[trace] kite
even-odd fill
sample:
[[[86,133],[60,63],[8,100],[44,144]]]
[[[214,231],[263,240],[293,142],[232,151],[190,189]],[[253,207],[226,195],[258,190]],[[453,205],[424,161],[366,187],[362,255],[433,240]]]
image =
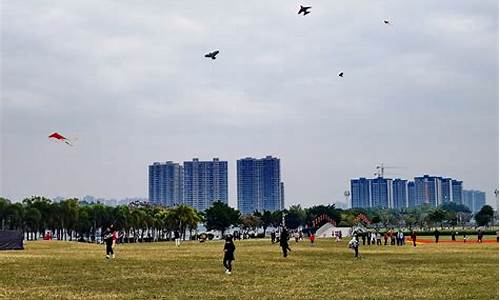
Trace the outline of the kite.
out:
[[[73,146],[70,141],[70,140],[56,132],[50,135],[49,134],[49,139],[52,139],[63,142],[70,146]]]
[[[386,19],[382,22],[384,22],[384,24],[389,25],[391,25],[390,21]]]
[[[308,11],[311,7],[312,6],[307,6],[305,7],[301,5],[300,4],[300,9],[298,13],[299,14],[303,13],[303,17],[304,16],[310,13],[310,11]]]
[[[204,57],[211,58],[213,59],[211,60],[215,60],[216,58],[216,56],[219,52],[219,50],[214,50],[216,51],[210,52],[209,53],[204,55]]]
[[[340,77],[343,77],[344,73],[342,72],[338,73],[339,78]]]

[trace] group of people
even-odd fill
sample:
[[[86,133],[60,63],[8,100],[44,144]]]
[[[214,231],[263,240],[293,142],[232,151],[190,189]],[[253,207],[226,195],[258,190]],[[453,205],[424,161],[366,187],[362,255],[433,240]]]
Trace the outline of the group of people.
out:
[[[383,235],[384,245],[389,245],[387,244],[401,246],[405,244],[405,236],[402,230],[395,231],[391,229],[392,230],[386,231]],[[378,230],[373,232],[369,232],[360,234],[361,236],[363,246],[364,245],[382,245],[382,235]]]

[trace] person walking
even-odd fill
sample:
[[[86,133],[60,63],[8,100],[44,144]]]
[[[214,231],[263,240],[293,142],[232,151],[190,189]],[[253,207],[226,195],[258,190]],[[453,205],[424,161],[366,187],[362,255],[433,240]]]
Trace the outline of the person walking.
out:
[[[231,274],[232,270],[232,261],[235,260],[234,254],[235,250],[235,245],[234,245],[232,237],[230,235],[226,237],[225,241],[224,250],[223,248],[224,255],[223,260],[223,264],[225,268],[225,273],[229,275]]]
[[[276,240],[276,232],[273,230],[271,233],[271,240],[272,244],[274,244]]]
[[[482,243],[483,235],[483,233],[481,229],[479,229],[478,232],[477,236],[478,238],[478,243]]]
[[[452,241],[456,241],[456,232],[454,231],[452,231],[451,235],[451,239]]]
[[[389,233],[390,239],[390,241],[391,245],[395,245],[395,235],[393,229],[391,229]]]
[[[366,233],[362,233],[361,236],[362,234],[362,243],[364,247],[366,240]]]
[[[353,236],[351,240],[350,240],[348,244],[349,248],[353,249],[355,253],[355,258],[359,258],[359,241],[357,239],[357,235]]]
[[[371,244],[374,245],[376,244],[376,234],[377,233],[373,232],[371,234]]]
[[[400,230],[399,234],[399,238],[400,246],[403,246],[405,242],[404,241],[404,234],[402,230]]]
[[[115,257],[113,249],[113,232],[110,227],[107,227],[103,235],[103,239],[106,245],[106,259],[113,258]]]
[[[387,245],[388,239],[389,236],[387,230],[384,234],[384,245]]]
[[[436,228],[434,232],[435,239],[435,243],[438,243],[439,242],[439,238],[440,234],[439,230]]]
[[[282,249],[283,255],[285,258],[288,256],[288,251],[292,252],[291,251],[291,248],[290,250],[288,242],[289,236],[288,231],[284,227],[281,233],[279,242]]]
[[[178,248],[179,247],[181,243],[180,232],[177,230],[175,230],[174,233],[175,244]]]
[[[382,245],[381,236],[380,232],[377,232],[376,235],[377,245]]]
[[[299,235],[298,231],[297,230],[294,234],[294,237],[297,244],[299,241],[300,236]]]
[[[416,247],[416,234],[415,230],[412,230],[411,235],[412,243],[413,241],[413,246]]]

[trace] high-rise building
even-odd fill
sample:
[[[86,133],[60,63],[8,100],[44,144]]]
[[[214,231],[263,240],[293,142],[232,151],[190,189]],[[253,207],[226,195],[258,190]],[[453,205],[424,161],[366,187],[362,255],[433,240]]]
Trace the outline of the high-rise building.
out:
[[[281,195],[280,193],[281,199],[281,208],[283,209],[285,206],[285,199],[284,184],[282,181],[280,184],[280,191]]]
[[[169,161],[165,163],[156,162],[149,166],[149,202],[156,205],[173,206],[181,204],[183,199],[183,179],[182,172],[183,174],[182,166],[176,163]]]
[[[441,197],[442,197],[441,202],[442,203],[455,202],[453,201],[452,186],[452,179],[450,178],[441,178],[441,192],[442,190]]]
[[[415,191],[416,205],[429,204],[427,205],[437,206],[441,204],[442,198],[442,191],[441,178],[439,177],[425,175],[422,177],[414,177],[415,185]]]
[[[371,200],[371,207],[391,208],[393,207],[392,186],[392,179],[389,179],[381,177],[378,177],[370,180]]]
[[[281,181],[280,174],[280,159],[269,156],[263,159],[247,158],[241,159],[237,161],[237,179],[238,209],[245,214],[251,213],[256,210],[261,211],[265,210],[272,211],[280,210],[284,208],[284,185]]]
[[[463,190],[463,197],[464,205],[468,207],[471,211],[473,213],[475,213],[479,211],[486,203],[486,196],[485,192],[483,192],[475,190]]]
[[[208,208],[216,201],[220,201],[227,204],[228,202],[228,188],[227,165],[227,161],[221,161],[217,158],[214,158],[213,161],[199,161],[196,157],[191,161],[185,161],[183,165],[184,175],[184,203],[198,210],[202,211]]]
[[[403,208],[408,207],[407,183],[407,180],[398,179],[394,179],[392,184],[393,192],[393,208]]]
[[[415,186],[415,182],[411,181],[409,181],[407,186],[408,192],[408,207],[415,207],[416,205],[416,195]]]
[[[462,181],[454,180],[453,179],[451,183],[452,193],[452,201],[458,204],[463,204],[462,194],[463,190],[463,185]]]
[[[371,207],[372,203],[371,202],[371,189],[370,180],[365,178],[361,178],[357,179],[351,179],[351,208],[362,208]]]

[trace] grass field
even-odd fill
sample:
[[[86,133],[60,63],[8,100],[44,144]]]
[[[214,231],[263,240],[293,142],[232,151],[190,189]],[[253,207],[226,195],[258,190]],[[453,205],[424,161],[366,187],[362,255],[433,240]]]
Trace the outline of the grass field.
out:
[[[293,251],[287,259],[281,256],[279,247],[266,240],[248,241],[236,241],[236,258],[232,275],[224,275],[222,264],[223,241],[212,241],[201,244],[197,242],[185,242],[180,248],[176,248],[173,242],[117,245],[115,249],[118,258],[109,261],[104,258],[104,246],[71,242],[45,241],[27,242],[25,250],[0,252],[0,298],[5,299],[248,299],[498,299],[498,243],[473,244],[429,244],[413,246],[360,246],[361,259],[355,260],[346,240],[341,243],[319,239],[313,248],[306,242],[289,242]]]

